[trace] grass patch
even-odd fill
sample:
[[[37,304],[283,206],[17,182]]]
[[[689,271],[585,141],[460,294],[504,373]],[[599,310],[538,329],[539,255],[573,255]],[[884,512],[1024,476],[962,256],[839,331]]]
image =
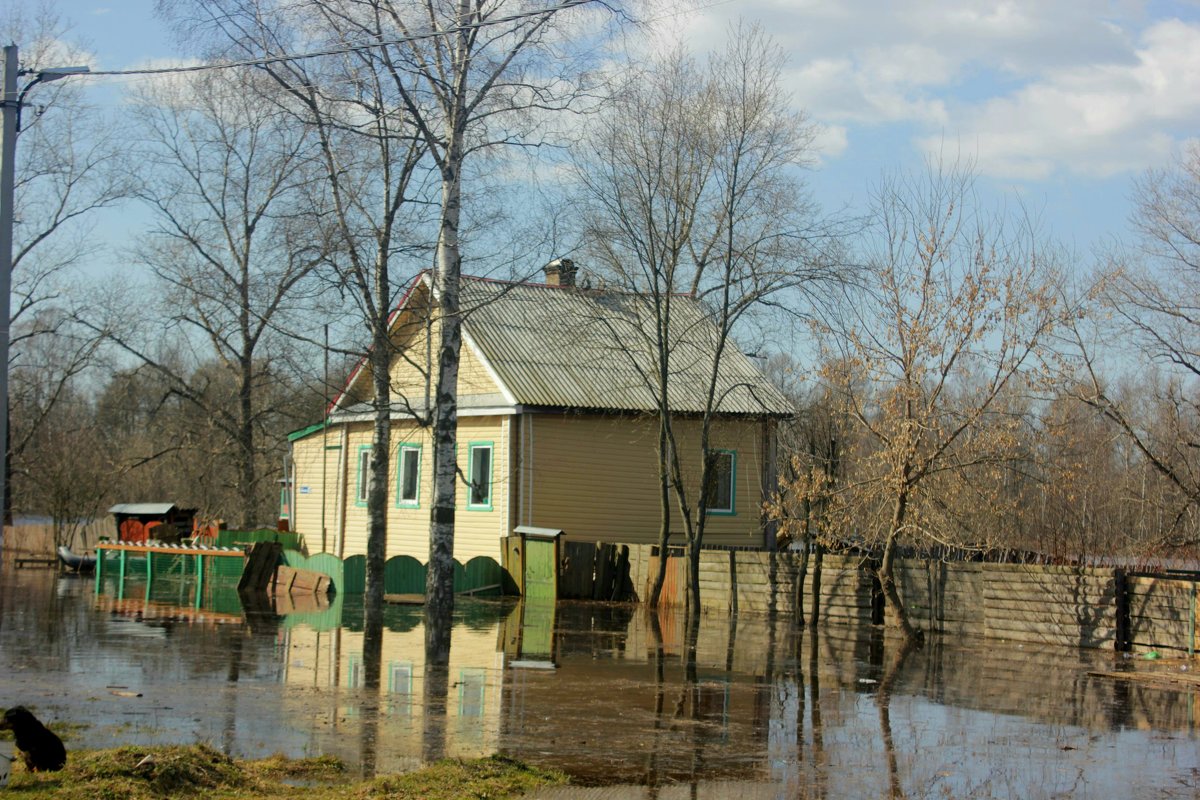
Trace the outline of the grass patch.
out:
[[[382,777],[368,783],[352,796],[361,800],[384,798],[391,800],[457,800],[461,798],[502,798],[517,797],[537,787],[567,783],[566,775],[535,769],[515,760],[499,756],[487,758],[470,760],[447,759],[415,772]]]
[[[63,800],[151,800],[204,797],[250,800],[261,798],[290,798],[302,793],[307,800],[372,800],[379,798],[446,800],[461,798],[513,799],[534,788],[567,782],[564,775],[532,768],[501,756],[472,760],[445,760],[411,773],[383,776],[366,781],[348,779],[346,766],[334,757],[290,759],[280,755],[257,761],[234,760],[206,745],[187,746],[136,747],[70,752],[66,769],[58,773],[28,773],[16,762],[9,786],[0,794],[25,800],[52,798]]]

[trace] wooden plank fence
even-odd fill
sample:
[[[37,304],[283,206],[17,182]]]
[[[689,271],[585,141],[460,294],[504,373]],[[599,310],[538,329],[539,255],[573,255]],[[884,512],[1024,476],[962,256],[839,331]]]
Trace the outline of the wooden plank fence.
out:
[[[1128,575],[1115,568],[902,559],[897,562],[898,589],[916,623],[922,628],[949,633],[1073,647],[1194,652],[1200,643],[1196,633],[1200,574]],[[795,616],[800,553],[709,549],[700,555],[700,595],[704,612]],[[560,597],[639,601],[646,598],[659,561],[656,549],[648,545],[618,545],[566,542],[560,576]],[[842,625],[868,625],[882,621],[881,597],[871,564],[862,556],[824,555],[820,583],[821,620]],[[687,580],[685,557],[670,555],[661,603],[670,606],[683,606]],[[801,605],[806,620],[811,619],[815,560],[810,558]]]
[[[562,542],[558,578],[558,597],[566,599],[617,600],[629,599],[635,594],[631,580],[630,545],[577,542]]]
[[[1200,574],[1151,575],[1141,572],[1126,576],[1129,643],[1132,649],[1160,649],[1185,650],[1194,655],[1198,644],[1196,632],[1197,622],[1197,597]]]

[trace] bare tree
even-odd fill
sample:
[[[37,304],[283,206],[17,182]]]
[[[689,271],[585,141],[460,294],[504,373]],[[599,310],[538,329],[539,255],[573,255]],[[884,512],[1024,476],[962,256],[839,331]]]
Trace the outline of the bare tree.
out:
[[[699,608],[699,560],[719,455],[709,444],[713,423],[731,409],[731,397],[748,389],[722,368],[735,350],[733,331],[768,298],[784,290],[812,288],[835,273],[820,245],[827,232],[819,230],[796,170],[808,160],[814,131],[804,116],[791,110],[779,84],[782,53],[759,28],[748,27],[735,31],[727,48],[703,69],[681,48],[673,51],[620,88],[612,106],[599,121],[576,170],[582,186],[590,246],[598,262],[625,287],[644,296],[643,348],[655,354],[653,366],[641,375],[656,397],[661,499],[660,552],[666,552],[674,511],[678,512],[689,554],[689,603]],[[676,418],[683,411],[699,416],[699,476],[685,474]],[[657,602],[666,568],[663,558],[652,589],[650,602]],[[682,356],[681,342],[699,345],[702,357]],[[681,312],[680,306],[699,302],[701,318]],[[687,393],[694,402],[684,409],[678,399]]]
[[[990,502],[987,488],[998,485],[993,472],[1019,453],[1019,423],[1004,405],[1005,393],[1033,385],[1049,335],[1062,321],[1063,309],[1057,304],[1055,258],[1026,220],[989,216],[978,209],[969,170],[935,164],[926,178],[904,177],[887,180],[876,193],[865,258],[872,283],[848,299],[841,324],[824,329],[829,356],[824,378],[858,431],[843,453],[848,475],[843,483],[816,491],[814,497],[840,513],[843,541],[883,550],[877,572],[892,620],[912,640],[922,635],[912,623],[897,589],[894,566],[897,550],[905,543],[976,543],[960,526],[956,508]]]
[[[316,145],[321,179],[308,187],[313,207],[323,209],[321,223],[333,248],[330,255],[340,286],[356,307],[369,336],[368,349],[361,357],[369,373],[374,420],[368,490],[367,613],[382,609],[387,527],[387,496],[393,404],[392,361],[397,352],[390,338],[391,314],[401,287],[409,283],[429,250],[425,210],[434,200],[427,194],[425,148],[399,95],[413,78],[391,66],[387,47],[339,48],[347,42],[362,36],[375,43],[393,36],[374,4],[308,2],[283,6],[238,0],[209,3],[180,2],[168,5],[187,30],[212,33],[215,51],[242,57],[279,56],[263,70],[281,92],[266,94],[309,133]],[[398,401],[427,425],[426,399],[401,397]],[[322,58],[289,60],[285,56],[321,46],[341,51]]]
[[[386,191],[373,231],[373,260],[346,252],[355,274],[372,276],[371,289],[372,361],[376,409],[376,435],[368,500],[368,608],[381,603],[386,525],[387,446],[390,414],[389,347],[386,322],[391,303],[388,267],[403,222],[417,191],[410,183],[429,159],[438,190],[434,260],[439,342],[436,352],[431,420],[434,439],[434,491],[431,513],[426,605],[431,620],[443,620],[446,637],[453,604],[453,546],[455,491],[459,474],[456,451],[458,355],[461,342],[460,278],[463,169],[471,155],[502,144],[529,143],[542,111],[565,107],[578,95],[576,59],[557,47],[570,39],[549,24],[561,11],[581,3],[577,0],[547,7],[520,0],[429,0],[404,4],[395,0],[307,0],[279,5],[248,0],[221,0],[211,3],[179,3],[233,42],[242,56],[281,58],[263,68],[292,93],[310,123],[317,126],[328,155],[327,177],[337,205],[349,211],[358,200],[342,179],[343,158],[334,143],[372,134]],[[285,58],[319,44],[337,52],[328,58],[344,65],[341,84],[322,84],[301,60]],[[347,237],[360,238],[360,231],[343,224]],[[361,298],[368,281],[355,279]],[[352,116],[332,117],[338,107]]]
[[[91,234],[95,212],[113,205],[129,195],[131,184],[114,122],[85,102],[80,86],[71,80],[35,86],[21,115],[14,192],[15,224],[13,255],[10,367],[16,374],[36,360],[43,373],[36,378],[38,409],[32,409],[25,398],[13,398],[25,408],[18,426],[9,433],[9,464],[20,468],[25,449],[38,433],[37,428],[53,415],[55,404],[70,395],[73,383],[95,355],[95,338],[73,326],[71,292],[80,282],[76,269],[98,250]],[[86,62],[89,56],[82,46],[71,43],[69,27],[47,6],[33,11],[28,3],[9,4],[0,24],[7,41],[21,42],[22,69],[34,72],[43,67]],[[61,342],[61,357],[47,364],[35,354],[47,351],[41,340],[49,338]],[[13,388],[19,391],[32,385],[18,380]],[[4,513],[12,511],[6,490]]]
[[[441,184],[434,285],[441,339],[437,347],[433,413],[433,490],[426,589],[427,631],[448,642],[450,613],[454,606],[453,565],[455,498],[459,470],[457,460],[457,391],[462,315],[459,297],[463,260],[460,235],[464,169],[471,156],[498,146],[537,144],[534,138],[544,112],[567,109],[581,97],[580,81],[583,76],[577,54],[566,47],[573,38],[569,31],[555,29],[553,22],[580,0],[545,5],[521,0],[423,0],[410,8],[390,0],[375,0],[370,4],[406,42],[394,52],[382,51],[390,68],[415,77],[417,83],[398,93],[437,170]]]
[[[1074,394],[1100,412],[1129,439],[1145,461],[1175,489],[1173,506],[1157,537],[1156,544],[1168,548],[1197,543],[1193,525],[1200,508],[1200,406],[1195,391],[1200,382],[1200,326],[1195,310],[1200,306],[1200,145],[1192,142],[1168,169],[1148,171],[1136,184],[1136,208],[1132,221],[1138,237],[1136,249],[1119,254],[1098,287],[1097,299],[1113,323],[1105,329],[1106,346],[1103,350],[1079,328],[1074,338],[1081,356],[1082,379]],[[1116,340],[1131,344],[1133,357],[1153,364],[1160,373],[1156,379],[1142,371],[1137,392],[1120,392],[1106,377],[1100,359],[1113,353]]]
[[[160,326],[151,334],[137,326],[91,323],[95,329],[168,379],[173,391],[225,434],[217,451],[206,456],[224,462],[224,453],[232,444],[233,484],[239,499],[233,525],[244,529],[263,522],[259,465],[263,453],[279,443],[263,440],[269,419],[279,411],[265,401],[264,381],[273,380],[292,339],[281,332],[292,309],[316,288],[311,274],[328,258],[328,249],[306,206],[315,142],[280,108],[262,99],[267,90],[248,74],[208,72],[146,85],[135,96],[133,117],[143,138],[135,151],[143,168],[137,195],[153,211],[157,225],[132,250],[134,260],[148,266],[162,289],[163,318],[197,354],[195,361],[173,364],[157,357],[155,344],[162,334]],[[213,357],[232,379],[227,382],[196,366]],[[210,388],[231,386],[234,396]]]
[[[825,544],[831,540],[831,517],[826,499],[842,478],[841,451],[846,439],[846,419],[827,386],[802,387],[784,376],[795,371],[795,363],[790,357],[779,356],[770,365],[772,379],[783,388],[796,407],[796,416],[780,426],[778,438],[778,471],[780,488],[767,500],[766,513],[777,524],[780,540],[800,546],[800,559],[795,592],[795,606],[798,624],[804,625],[803,598],[810,570],[812,574],[811,622],[816,625],[820,616],[820,588]]]
[[[26,339],[10,377],[10,417],[13,434],[11,488],[13,507],[21,512],[49,517],[54,527],[56,545],[76,546],[75,538],[80,528],[99,513],[116,476],[106,428],[96,427],[89,401],[89,382],[84,376],[85,369],[96,366],[97,340],[89,335],[77,340],[72,334],[79,329],[68,324],[53,335],[41,335]]]

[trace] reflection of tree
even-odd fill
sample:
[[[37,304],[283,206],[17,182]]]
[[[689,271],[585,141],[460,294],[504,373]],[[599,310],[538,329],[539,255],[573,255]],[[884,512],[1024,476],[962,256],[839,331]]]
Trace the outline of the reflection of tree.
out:
[[[368,603],[365,607],[362,665],[363,669],[362,698],[360,708],[360,754],[363,778],[373,778],[377,767],[382,652],[383,646],[383,607]]]
[[[225,722],[222,733],[222,752],[229,756],[233,755],[233,747],[236,734],[236,718],[238,687],[243,649],[243,635],[238,631],[238,635],[234,635],[228,649],[228,666],[226,675],[225,698],[226,707],[225,712]]]
[[[652,745],[649,752],[647,767],[646,783],[650,800],[655,800],[658,796],[658,760],[661,732],[664,728],[663,712],[665,705],[665,648],[661,624],[657,607],[649,607],[649,626],[654,648],[653,653],[655,676],[654,722],[653,726]]]
[[[790,658],[784,657],[782,667],[777,667],[774,649],[776,640],[774,627],[769,629],[767,663],[764,680],[759,688],[760,696],[770,696],[767,706],[754,722],[767,728],[767,756],[771,779],[776,785],[776,796],[799,796],[803,785],[805,688],[802,661],[803,640],[800,626],[790,626],[782,654],[790,654]]]
[[[444,757],[446,748],[446,717],[449,682],[450,635],[451,627],[444,614],[428,613],[428,608],[425,617],[425,658],[423,736],[423,757],[426,762],[432,762]]]
[[[876,701],[879,711],[881,732],[886,755],[889,784],[889,798],[904,798],[904,794],[900,779],[890,719],[890,702],[892,689],[908,657],[917,647],[916,641],[906,637],[884,674],[876,694]]]
[[[690,797],[695,800],[698,792],[699,775],[703,769],[702,735],[699,723],[701,719],[702,696],[697,667],[697,648],[699,633],[699,611],[693,606],[689,611],[686,626],[685,649],[685,685],[691,697],[691,727],[693,740],[690,788]]]
[[[825,774],[826,761],[824,747],[824,734],[821,710],[820,683],[818,667],[818,628],[814,625],[810,628],[809,671],[810,722],[812,731],[812,762],[817,776],[815,797],[824,798],[826,785]]]

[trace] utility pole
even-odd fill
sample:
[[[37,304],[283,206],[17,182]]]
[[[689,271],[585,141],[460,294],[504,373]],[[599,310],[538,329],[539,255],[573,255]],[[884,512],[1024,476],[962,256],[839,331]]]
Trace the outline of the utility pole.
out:
[[[11,306],[11,276],[13,264],[13,241],[16,137],[20,101],[17,90],[19,62],[17,45],[11,44],[4,48],[2,109],[3,113],[2,138],[0,145],[0,516],[7,522],[8,505],[6,501],[9,489],[7,485],[8,469],[8,421],[9,403],[8,378]]]
[[[16,141],[20,128],[20,113],[25,96],[34,85],[88,72],[88,66],[59,67],[27,72],[35,76],[18,93],[19,58],[18,45],[11,44],[3,48],[3,93],[0,97],[2,120],[0,144],[0,508],[0,515],[7,517],[9,511],[7,478],[9,473],[8,455],[9,363],[11,304],[11,279],[13,267],[13,237],[15,194],[15,165]]]
[[[11,331],[7,329],[12,319],[12,237],[13,209],[17,178],[17,135],[20,131],[20,108],[34,85],[89,72],[89,67],[48,67],[44,70],[20,70],[16,43],[4,47],[4,95],[0,96],[0,109],[4,114],[4,125],[0,129],[0,188],[0,507],[0,516],[7,517],[9,511],[7,502],[8,492],[8,346]],[[21,90],[17,92],[17,75],[27,73],[35,77]]]

